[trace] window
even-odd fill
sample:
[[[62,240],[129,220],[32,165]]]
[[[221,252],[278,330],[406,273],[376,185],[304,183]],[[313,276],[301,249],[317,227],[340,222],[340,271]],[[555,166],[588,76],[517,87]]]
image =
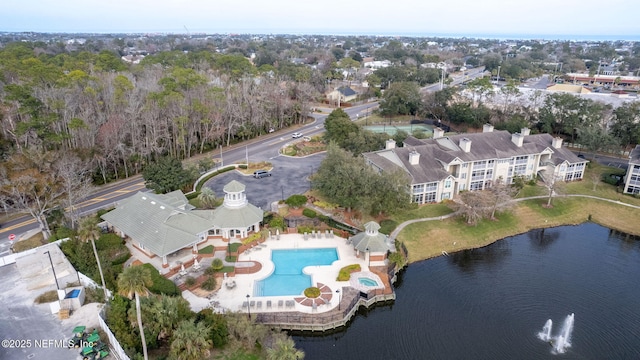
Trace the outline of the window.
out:
[[[457,190],[461,191],[464,191],[466,188],[466,184],[462,183],[463,184],[459,184],[459,189]]]
[[[478,190],[482,190],[483,182],[484,181],[473,181],[475,182],[471,182],[469,189],[469,190],[473,191]]]
[[[431,203],[436,201],[436,193],[434,192],[430,193],[425,194],[425,202]]]
[[[452,180],[448,179],[446,180],[445,181],[445,188],[447,189],[451,187],[451,181]]]
[[[413,193],[416,194],[424,192],[424,189],[425,185],[423,184],[417,184],[413,186]]]
[[[413,203],[415,203],[422,204],[424,199],[424,194],[420,194],[418,195],[414,195],[413,198]]]
[[[461,179],[466,179],[466,173],[462,173],[461,175]]]

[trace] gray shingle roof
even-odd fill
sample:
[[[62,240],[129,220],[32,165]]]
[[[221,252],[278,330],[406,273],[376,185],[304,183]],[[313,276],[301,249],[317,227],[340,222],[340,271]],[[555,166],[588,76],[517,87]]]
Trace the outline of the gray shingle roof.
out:
[[[524,135],[522,147],[518,146],[512,142],[512,135],[506,131],[492,131],[494,132],[461,134],[435,139],[418,139],[410,137],[405,140],[406,147],[383,150],[362,154],[365,158],[385,171],[390,171],[399,167],[407,171],[413,179],[413,183],[423,183],[440,181],[451,175],[444,168],[444,164],[448,164],[457,158],[464,162],[469,162],[494,159],[502,159],[540,153],[549,148],[553,153],[551,159],[556,165],[565,161],[569,163],[581,163],[585,161],[566,148],[557,149],[552,147],[553,136],[546,134]],[[409,163],[409,154],[414,151],[420,154],[419,162],[416,166]],[[465,152],[459,145],[463,137],[471,141],[470,152]]]

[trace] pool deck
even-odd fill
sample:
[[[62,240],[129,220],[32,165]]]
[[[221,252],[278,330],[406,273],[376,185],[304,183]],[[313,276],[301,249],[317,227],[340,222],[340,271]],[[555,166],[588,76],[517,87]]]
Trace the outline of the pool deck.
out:
[[[236,311],[246,312],[248,303],[251,313],[286,312],[319,313],[329,311],[337,307],[340,296],[332,296],[337,295],[336,290],[351,286],[349,281],[336,281],[340,269],[347,265],[359,263],[363,272],[369,270],[366,257],[361,252],[358,258],[352,245],[348,244],[345,239],[336,236],[304,239],[302,234],[281,234],[278,241],[275,236],[264,242],[264,246],[239,255],[238,262],[252,261],[262,264],[261,269],[251,274],[237,274],[232,278],[226,279],[219,290],[209,299],[203,299],[191,294],[184,294],[186,299],[190,301],[194,309],[210,306],[219,312]],[[271,251],[277,249],[309,249],[312,248],[336,248],[338,253],[338,260],[331,265],[308,266],[303,269],[304,273],[311,276],[313,286],[319,286],[323,289],[322,304],[314,306],[302,294],[295,296],[254,296],[254,282],[267,278],[274,271],[274,265],[271,259]],[[227,288],[226,283],[233,280],[236,285],[232,288]],[[371,263],[372,266],[383,265]]]

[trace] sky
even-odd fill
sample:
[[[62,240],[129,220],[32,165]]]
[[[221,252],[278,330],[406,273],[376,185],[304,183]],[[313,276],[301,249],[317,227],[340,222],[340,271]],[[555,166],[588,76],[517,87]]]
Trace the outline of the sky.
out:
[[[27,31],[39,32],[134,33],[209,33],[379,35],[444,36],[565,39],[640,39],[640,1],[636,0],[441,0],[432,1],[424,0],[324,0],[316,1],[294,0],[83,0],[3,0],[0,13],[0,31],[10,32]]]

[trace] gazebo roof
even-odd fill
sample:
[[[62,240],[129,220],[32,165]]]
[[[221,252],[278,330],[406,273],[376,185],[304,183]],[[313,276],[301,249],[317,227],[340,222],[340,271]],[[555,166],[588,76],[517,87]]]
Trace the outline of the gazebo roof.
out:
[[[358,233],[351,238],[351,242],[356,250],[364,252],[385,252],[392,250],[390,245],[387,241],[387,235],[379,233],[380,225],[372,221],[365,224],[365,232]]]
[[[233,193],[244,192],[246,187],[245,186],[245,185],[235,180],[233,180],[227,184],[223,187],[223,191],[226,193]]]

